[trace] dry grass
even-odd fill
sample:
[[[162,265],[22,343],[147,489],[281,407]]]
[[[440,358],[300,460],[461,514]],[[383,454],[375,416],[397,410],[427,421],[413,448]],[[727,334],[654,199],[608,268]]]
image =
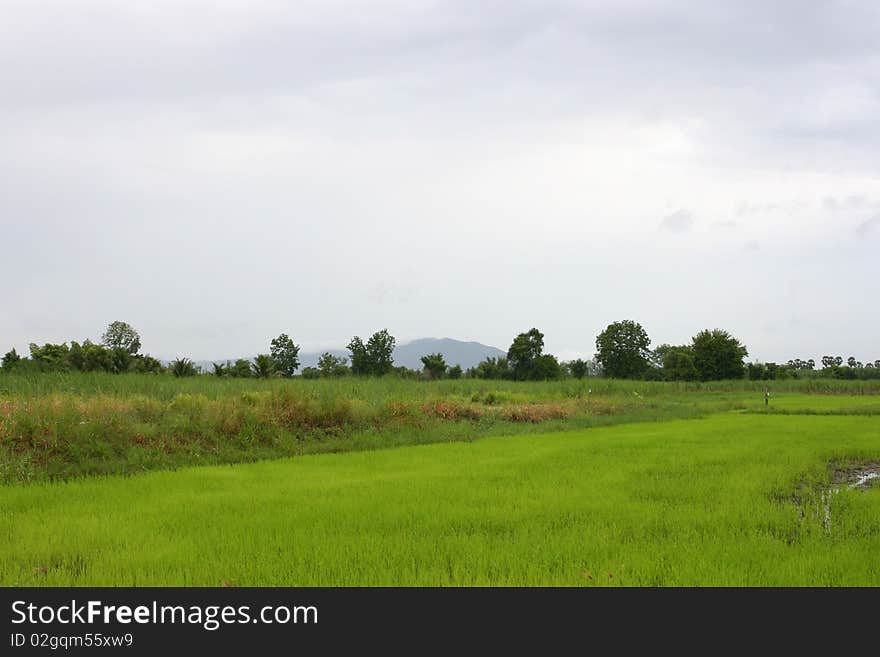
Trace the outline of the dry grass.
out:
[[[550,420],[564,419],[570,416],[572,412],[571,408],[572,404],[565,405],[561,403],[537,403],[533,404],[523,404],[504,407],[501,411],[502,418],[511,422],[523,422],[538,423]]]
[[[422,408],[424,414],[428,416],[452,421],[465,419],[468,420],[478,420],[484,417],[485,413],[479,406],[454,400],[449,400],[437,399],[424,404]]]

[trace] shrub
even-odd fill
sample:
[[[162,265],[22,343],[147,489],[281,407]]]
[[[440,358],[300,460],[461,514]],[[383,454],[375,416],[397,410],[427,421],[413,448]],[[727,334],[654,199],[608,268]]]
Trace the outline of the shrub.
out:
[[[176,358],[170,365],[170,372],[176,377],[184,377],[195,376],[197,372],[195,366],[189,358]]]

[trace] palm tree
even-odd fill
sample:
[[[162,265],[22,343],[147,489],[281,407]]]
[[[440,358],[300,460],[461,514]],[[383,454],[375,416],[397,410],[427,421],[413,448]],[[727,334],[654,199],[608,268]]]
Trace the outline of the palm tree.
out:
[[[268,354],[261,354],[256,356],[252,365],[252,368],[254,376],[260,378],[269,378],[274,374],[276,369],[274,359]]]
[[[194,376],[196,373],[196,368],[190,359],[186,358],[177,358],[172,362],[170,367],[172,374],[176,377],[181,377]]]

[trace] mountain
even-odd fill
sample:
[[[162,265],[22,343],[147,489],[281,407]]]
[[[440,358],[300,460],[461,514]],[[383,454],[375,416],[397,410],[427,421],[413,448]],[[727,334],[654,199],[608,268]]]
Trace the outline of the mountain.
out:
[[[441,353],[450,366],[458,364],[464,369],[471,367],[488,357],[506,356],[506,352],[494,347],[475,342],[468,342],[447,338],[423,338],[396,345],[393,355],[395,366],[405,366],[412,369],[422,369],[421,356],[433,353]],[[315,367],[322,352],[300,353],[301,368],[308,367]],[[332,355],[348,358],[350,354],[347,349],[327,349]]]
[[[395,366],[402,365],[412,369],[422,369],[421,356],[440,352],[450,366],[458,364],[464,369],[471,367],[488,357],[506,356],[506,351],[476,342],[461,341],[449,338],[421,338],[397,345],[393,353]],[[330,349],[319,352],[308,352],[300,353],[300,371],[306,367],[315,367],[321,354],[326,351],[336,356],[348,358],[350,354],[347,349]],[[205,360],[194,361],[196,365],[202,367],[205,372],[212,372],[212,362],[225,363],[227,359],[219,359],[215,361]]]
[[[394,353],[394,359],[395,365],[402,365],[414,369],[422,369],[421,357],[425,355],[438,352],[443,354],[445,361],[451,366],[458,364],[464,369],[471,367],[488,357],[506,356],[506,352],[494,347],[475,342],[466,342],[448,338],[422,338],[396,346]]]

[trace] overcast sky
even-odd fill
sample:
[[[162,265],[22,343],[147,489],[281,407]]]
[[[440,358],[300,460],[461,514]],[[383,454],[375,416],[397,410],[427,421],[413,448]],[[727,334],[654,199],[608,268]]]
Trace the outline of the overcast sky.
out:
[[[0,278],[3,282],[0,352],[34,342],[97,339],[110,320],[126,320],[140,331],[145,351],[160,357],[226,358],[267,351],[270,338],[286,331],[307,350],[339,345],[387,326],[401,340],[430,336],[475,340],[506,348],[515,334],[535,326],[544,331],[547,350],[566,358],[594,354],[596,334],[612,321],[629,318],[643,323],[654,343],[682,343],[701,328],[724,327],[746,343],[753,361],[836,355],[880,359],[880,4],[875,0],[830,2],[788,1],[376,1],[0,0]]]

